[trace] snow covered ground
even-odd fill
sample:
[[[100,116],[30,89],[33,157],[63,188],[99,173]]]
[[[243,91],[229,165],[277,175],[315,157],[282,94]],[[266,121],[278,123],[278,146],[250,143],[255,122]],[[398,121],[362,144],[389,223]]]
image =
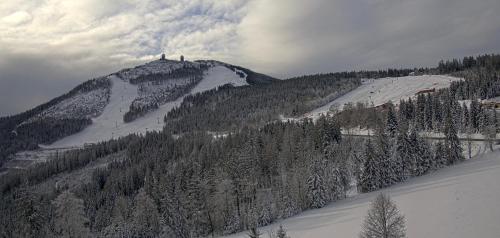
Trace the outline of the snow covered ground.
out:
[[[467,238],[471,237],[494,238],[500,234],[500,206],[498,206],[500,198],[500,149],[497,145],[495,152],[484,151],[475,157],[458,165],[452,166],[389,188],[370,193],[357,195],[342,201],[333,203],[324,208],[307,211],[293,217],[260,229],[264,237],[268,237],[266,232],[277,229],[280,223],[287,229],[287,233],[293,238],[352,237],[358,237],[362,223],[371,202],[377,195],[382,192],[390,195],[406,218],[407,230],[407,237],[440,237]],[[228,237],[246,237],[246,233],[242,232]]]
[[[213,89],[220,86],[227,84],[231,84],[234,86],[240,86],[249,85],[246,81],[246,77],[242,78],[233,71],[226,67],[222,66],[214,66],[209,69],[207,73],[204,77],[202,81],[201,81],[191,90],[190,94],[193,94]]]
[[[371,129],[362,128],[358,127],[354,127],[356,128],[341,128],[341,131],[343,135],[358,135],[363,136],[374,135],[375,131]],[[467,133],[458,133],[457,135],[460,139],[467,140],[465,139],[478,140],[484,140],[485,138],[484,134],[478,133],[472,133],[468,136]],[[425,138],[435,139],[439,138],[443,138],[445,137],[444,133],[440,132],[426,131],[422,131],[418,133],[420,134],[419,135]],[[500,138],[500,133],[499,135],[498,133],[496,138]]]
[[[411,76],[392,78],[370,79],[363,81],[362,85],[350,92],[323,106],[314,110],[305,116],[314,118],[328,111],[332,105],[336,105],[338,109],[342,109],[344,105],[349,102],[354,103],[361,102],[376,106],[391,101],[396,104],[401,100],[399,99],[413,97],[418,92],[425,89],[438,89],[448,87],[452,81],[461,80],[458,78],[441,75],[425,75],[421,76]]]
[[[94,143],[125,136],[135,133],[143,134],[147,131],[160,131],[163,127],[163,119],[165,115],[175,107],[181,104],[186,95],[193,94],[216,88],[226,84],[231,84],[234,86],[240,86],[247,85],[246,78],[242,78],[233,71],[226,67],[222,66],[214,66],[207,70],[202,80],[187,94],[173,101],[165,103],[155,110],[131,122],[127,123],[123,123],[123,115],[127,112],[132,101],[139,96],[137,86],[131,84],[113,75],[110,76],[113,83],[111,94],[110,101],[100,116],[93,119],[93,123],[82,131],[64,138],[50,145],[43,146],[47,148],[63,148],[68,147],[81,146],[87,143]]]
[[[48,146],[53,148],[83,145],[85,143],[93,143],[114,137],[114,133],[127,126],[123,121],[123,116],[128,110],[130,105],[134,99],[138,97],[138,93],[137,86],[131,84],[111,74],[112,85],[111,94],[109,102],[100,116],[92,119],[92,124],[90,125],[82,131],[64,138]]]

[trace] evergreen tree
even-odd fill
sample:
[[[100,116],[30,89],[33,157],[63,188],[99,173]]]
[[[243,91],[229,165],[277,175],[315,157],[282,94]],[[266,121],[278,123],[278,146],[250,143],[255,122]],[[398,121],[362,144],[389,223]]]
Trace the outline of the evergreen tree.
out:
[[[417,153],[419,153],[418,149],[419,145],[418,136],[416,129],[412,128],[408,136],[408,155],[406,159],[405,166],[407,169],[409,176],[417,176],[418,174],[418,169],[417,160],[418,162],[420,155]]]
[[[486,144],[490,149],[490,151],[493,151],[493,145],[496,138],[497,127],[496,124],[497,124],[496,111],[495,109],[492,109],[489,111],[484,110],[485,117],[484,121],[485,121],[484,126],[482,132],[486,140],[485,142]]]
[[[312,167],[311,174],[307,180],[307,196],[309,200],[310,207],[315,208],[320,208],[326,205],[328,201],[327,197],[327,193],[322,173],[321,162],[316,162]]]
[[[471,101],[470,108],[470,112],[469,114],[472,128],[476,131],[478,130],[480,126],[479,127],[480,109],[480,105],[478,101],[474,99],[474,100]]]
[[[395,138],[398,128],[398,122],[392,104],[389,107],[387,114],[386,129],[387,133],[391,138]]]
[[[447,164],[447,155],[446,157],[444,146],[442,142],[437,142],[435,146],[435,151],[433,159],[433,168],[438,169],[446,166]]]
[[[381,187],[380,176],[380,164],[376,155],[374,151],[374,148],[372,144],[370,139],[368,139],[365,145],[363,159],[364,160],[363,164],[363,168],[360,175],[358,179],[358,189],[362,192],[368,192],[376,190]]]
[[[442,105],[440,99],[440,97],[436,95],[436,96],[433,97],[433,103],[432,101],[433,107],[433,128],[435,129],[439,129],[443,126],[441,126],[442,120],[442,110],[443,112]]]
[[[41,207],[40,201],[37,201],[36,195],[31,192],[24,187],[17,191],[15,200],[16,208],[16,212],[17,216],[16,221],[18,225],[16,228],[16,235],[20,237],[40,237],[44,236],[46,232],[45,226],[45,216],[44,212]]]
[[[462,121],[461,125],[462,131],[467,132],[469,132],[471,119],[470,118],[469,110],[467,106],[464,101],[462,108]]]
[[[407,180],[410,176],[411,172],[410,173],[411,166],[408,162],[408,158],[411,158],[412,154],[410,149],[409,140],[406,132],[402,130],[398,130],[398,134],[396,139],[395,148],[395,152],[393,157],[395,166],[394,171],[396,177],[398,182]]]
[[[176,195],[175,190],[172,186],[166,185],[162,185],[163,191],[161,198],[160,204],[163,218],[166,223],[174,233],[176,237],[183,238],[188,238],[189,234],[187,226],[187,222],[186,213],[183,206]]]
[[[61,237],[73,237],[77,238],[90,237],[90,230],[86,225],[88,222],[88,220],[84,213],[84,205],[82,200],[78,198],[72,193],[66,190],[59,195],[54,201],[54,206],[56,207],[55,216],[55,222],[54,220],[56,236]]]
[[[445,138],[445,149],[448,159],[448,164],[454,164],[461,160],[463,160],[462,149],[460,142],[457,135],[456,127],[452,119],[451,112],[449,108],[446,115],[446,116],[444,128]]]
[[[486,132],[489,125],[489,123],[488,114],[486,110],[480,110],[479,117],[479,132],[483,134]]]
[[[429,131],[433,130],[433,102],[433,97],[431,94],[427,94],[425,101],[424,118],[424,123],[425,129]]]
[[[415,112],[415,128],[419,131],[425,129],[425,112],[426,102],[425,97],[423,94],[419,94],[417,97]]]
[[[160,230],[160,223],[158,211],[156,205],[152,199],[146,193],[144,189],[140,189],[138,193],[135,197],[135,204],[134,209],[132,215],[132,222],[135,235],[141,237],[155,237],[159,234]]]
[[[327,192],[329,196],[328,200],[333,201],[345,198],[346,197],[346,193],[349,187],[349,178],[347,168],[341,168],[331,165],[326,175],[327,179],[326,181],[326,185],[328,188]]]
[[[206,187],[202,183],[203,179],[201,177],[201,169],[199,163],[193,161],[192,170],[189,170],[191,174],[191,178],[188,178],[186,191],[185,204],[185,208],[188,215],[187,218],[190,224],[189,225],[192,236],[206,235],[209,230],[209,216],[208,218],[206,199],[203,193]]]
[[[394,139],[386,134],[384,130],[378,129],[376,136],[377,141],[376,148],[377,146],[376,154],[378,165],[380,183],[380,187],[386,187],[391,185],[398,181],[395,175],[395,171],[394,173],[395,165],[392,163],[395,162],[392,156],[394,154],[393,149]]]
[[[107,238],[125,238],[132,237],[133,233],[131,229],[128,224],[129,214],[129,204],[125,197],[119,197],[115,200],[115,204],[113,208],[113,213],[111,223],[108,227],[105,228],[103,232],[103,236]]]
[[[417,138],[416,158],[415,169],[415,176],[420,176],[425,174],[431,169],[432,165],[432,158],[431,154],[430,147],[424,140],[418,137]]]

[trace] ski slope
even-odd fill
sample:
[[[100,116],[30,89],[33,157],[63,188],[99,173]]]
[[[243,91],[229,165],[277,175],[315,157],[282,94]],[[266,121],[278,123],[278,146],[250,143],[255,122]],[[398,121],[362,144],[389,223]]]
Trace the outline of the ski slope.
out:
[[[358,237],[362,223],[371,202],[379,193],[383,192],[390,195],[406,218],[407,232],[407,237],[439,237],[468,238],[472,237],[491,238],[499,237],[500,231],[500,182],[500,149],[498,145],[494,152],[483,152],[477,156],[460,164],[446,168],[424,176],[412,179],[405,183],[375,192],[357,195],[342,201],[333,203],[323,208],[308,211],[259,230],[267,237],[267,231],[276,230],[280,223],[287,229],[287,233],[293,238],[323,238],[338,237],[353,238]],[[246,237],[246,233],[239,233],[228,237]]]
[[[201,92],[210,90],[226,84],[231,84],[234,86],[241,86],[248,85],[247,80],[246,82],[246,77],[241,78],[237,73],[224,66],[214,66],[209,69],[203,80],[198,83],[191,91],[190,94],[195,94]]]
[[[421,76],[411,76],[392,78],[370,79],[364,80],[361,86],[350,92],[321,107],[317,108],[305,116],[314,118],[328,111],[333,104],[341,110],[345,104],[350,102],[354,104],[358,102],[366,103],[369,105],[377,106],[391,101],[396,104],[399,103],[400,99],[412,97],[418,92],[425,89],[438,89],[448,87],[452,81],[461,80],[458,78],[441,75],[425,75]]]
[[[185,96],[213,89],[226,84],[231,84],[234,86],[239,86],[248,85],[245,77],[241,78],[238,74],[224,66],[213,66],[206,71],[202,80],[187,94],[180,97],[173,101],[165,103],[155,110],[131,122],[127,123],[123,123],[123,115],[127,112],[132,101],[139,96],[137,86],[129,83],[114,75],[109,76],[113,84],[111,91],[110,101],[101,115],[93,119],[93,123],[82,131],[64,138],[49,145],[41,146],[45,148],[64,148],[69,147],[82,146],[87,143],[95,143],[129,135],[134,133],[138,134],[142,134],[148,131],[160,131],[163,127],[163,119],[165,115],[175,107],[181,104]]]
[[[128,110],[131,103],[138,95],[137,86],[130,84],[114,75],[109,76],[112,83],[111,93],[109,101],[100,116],[92,119],[92,124],[82,131],[64,138],[47,147],[60,148],[83,145],[85,143],[92,143],[113,137],[113,133],[126,126],[123,120],[123,116]]]

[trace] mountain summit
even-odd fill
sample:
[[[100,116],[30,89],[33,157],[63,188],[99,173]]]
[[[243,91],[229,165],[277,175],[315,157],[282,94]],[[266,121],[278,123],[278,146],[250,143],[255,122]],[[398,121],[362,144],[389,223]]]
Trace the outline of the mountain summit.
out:
[[[132,68],[124,69],[112,74],[87,81],[78,86],[66,94],[52,100],[27,112],[20,114],[18,122],[12,130],[13,136],[31,136],[36,144],[46,144],[50,147],[64,147],[81,146],[88,143],[94,143],[135,133],[142,133],[152,130],[160,131],[163,127],[163,119],[166,114],[175,107],[180,105],[185,97],[224,86],[234,87],[245,86],[255,86],[269,83],[277,79],[257,73],[245,68],[213,60],[187,61],[183,59],[179,61],[163,58]]]

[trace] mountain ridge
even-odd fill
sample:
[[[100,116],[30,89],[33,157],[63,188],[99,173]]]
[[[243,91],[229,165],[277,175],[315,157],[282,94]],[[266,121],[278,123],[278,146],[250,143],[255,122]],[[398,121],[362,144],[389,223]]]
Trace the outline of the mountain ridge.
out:
[[[209,82],[205,82],[205,89],[215,88],[227,83],[237,86],[249,85],[256,86],[278,80],[272,77],[252,71],[246,68],[214,60],[183,61],[160,59],[129,68],[125,68],[111,74],[87,80],[65,93],[33,108],[17,114],[0,118],[0,132],[7,144],[2,152],[2,158],[19,150],[13,148],[23,148],[20,150],[28,150],[37,149],[39,144],[50,144],[62,138],[80,132],[94,123],[95,119],[101,116],[108,104],[112,94],[113,82],[111,78],[116,77],[123,81],[125,87],[137,87],[137,94],[130,104],[118,110],[123,113],[120,120],[126,123],[133,121],[159,109],[168,102],[172,102],[185,96],[201,82],[206,77],[210,70],[216,67],[225,75],[227,80],[213,85]],[[218,79],[213,77],[209,80]]]

